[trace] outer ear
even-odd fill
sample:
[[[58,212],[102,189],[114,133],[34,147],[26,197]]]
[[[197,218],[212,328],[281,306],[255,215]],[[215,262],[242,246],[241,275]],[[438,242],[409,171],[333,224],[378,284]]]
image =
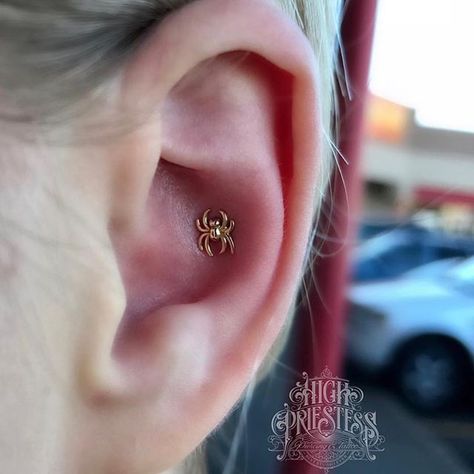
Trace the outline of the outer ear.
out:
[[[115,183],[110,210],[110,229],[126,297],[126,307],[95,315],[84,343],[80,368],[82,388],[89,397],[108,403],[117,402],[136,412],[132,422],[127,424],[127,433],[146,432],[144,445],[136,448],[136,464],[151,457],[146,449],[151,447],[161,463],[155,469],[167,469],[187,454],[211,431],[235,403],[278,334],[286,318],[299,281],[312,220],[319,153],[319,117],[316,74],[313,53],[303,33],[266,0],[198,0],[168,17],[150,37],[125,70],[121,88],[122,108],[130,114],[150,105],[154,111],[141,128],[107,150]],[[236,224],[234,234],[236,252],[210,258],[198,249],[195,222],[207,208],[226,210]],[[119,452],[127,437],[116,440]]]

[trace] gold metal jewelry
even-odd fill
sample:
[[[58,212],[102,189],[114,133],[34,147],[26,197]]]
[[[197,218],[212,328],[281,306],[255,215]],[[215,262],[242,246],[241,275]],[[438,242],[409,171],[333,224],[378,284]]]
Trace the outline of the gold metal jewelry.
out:
[[[235,222],[228,217],[227,213],[222,210],[219,211],[220,217],[209,218],[209,215],[212,209],[207,209],[204,213],[201,219],[196,219],[196,227],[201,233],[199,238],[198,245],[201,251],[207,253],[208,256],[213,257],[214,255],[211,246],[211,242],[215,242],[220,241],[221,245],[221,249],[219,254],[223,254],[229,247],[231,254],[234,254],[235,244],[231,234],[235,226]]]

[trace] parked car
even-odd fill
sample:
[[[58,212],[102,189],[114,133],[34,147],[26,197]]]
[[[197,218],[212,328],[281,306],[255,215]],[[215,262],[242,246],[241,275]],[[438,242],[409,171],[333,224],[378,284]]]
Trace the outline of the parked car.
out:
[[[474,380],[474,257],[461,261],[454,259],[429,264],[426,268],[419,268],[403,277],[383,282],[355,284],[349,290],[349,316],[347,336],[348,358],[353,363],[369,372],[391,374],[393,381],[402,394],[412,405],[425,410],[436,410],[458,403],[466,396],[473,396],[467,389]]]
[[[390,230],[382,232],[361,243],[355,250],[352,263],[352,281],[357,282],[383,280],[397,277],[410,270],[422,265],[442,259],[457,257],[468,257],[474,255],[474,239],[450,234],[440,231],[434,231],[412,224],[405,224]]]

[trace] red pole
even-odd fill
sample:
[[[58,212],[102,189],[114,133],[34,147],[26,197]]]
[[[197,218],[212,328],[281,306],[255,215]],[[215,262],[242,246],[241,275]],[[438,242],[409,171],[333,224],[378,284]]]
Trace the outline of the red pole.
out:
[[[354,223],[359,210],[360,192],[359,165],[363,138],[364,118],[364,109],[375,20],[376,0],[347,0],[342,27],[342,46],[350,99],[341,95],[339,113],[340,117],[338,148],[348,164],[338,157],[341,172],[336,172],[332,181],[330,201],[325,204],[322,215],[316,245],[326,257],[317,258],[314,266],[315,288],[310,288],[308,305],[299,312],[295,324],[295,331],[300,349],[295,369],[300,372],[306,371],[311,377],[318,376],[327,365],[334,375],[341,376],[342,367],[345,306],[345,292],[348,276],[348,258],[351,246],[342,244],[353,240],[355,234]],[[282,474],[314,474],[322,472],[303,461],[288,461],[282,467]]]
[[[375,20],[376,0],[349,0],[342,26],[342,37],[345,68],[347,73],[349,97],[340,97],[340,115],[338,147],[344,159],[337,157],[341,171],[335,173],[332,183],[332,196],[327,197],[333,202],[328,202],[327,207],[333,210],[322,215],[321,230],[323,239],[328,234],[322,245],[322,254],[331,256],[316,259],[314,273],[318,290],[312,297],[310,305],[315,324],[316,338],[318,342],[318,358],[313,365],[320,371],[327,365],[334,374],[341,375],[343,347],[345,304],[345,292],[349,272],[348,259],[351,248],[350,242],[354,242],[356,217],[359,213],[361,189],[360,170],[360,160],[364,135],[364,114],[371,52]]]

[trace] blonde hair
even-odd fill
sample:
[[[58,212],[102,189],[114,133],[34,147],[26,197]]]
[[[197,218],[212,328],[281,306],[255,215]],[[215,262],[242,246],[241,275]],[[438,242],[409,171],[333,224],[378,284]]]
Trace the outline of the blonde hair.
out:
[[[69,118],[86,110],[110,89],[126,60],[138,48],[148,32],[171,12],[195,0],[40,0],[0,0],[0,119],[4,130],[9,126],[21,129],[26,124],[54,126],[70,122]],[[320,84],[320,102],[324,137],[321,181],[317,187],[320,199],[324,193],[333,162],[331,149],[332,123],[334,108],[334,70],[342,0],[273,0],[298,24],[305,33],[313,47],[319,68]]]
[[[7,123],[19,129],[25,124],[44,124],[50,128],[63,122],[65,113],[77,114],[88,107],[83,105],[109,88],[125,62],[138,48],[148,31],[171,12],[194,0],[40,0],[0,0],[0,118],[4,131]],[[315,205],[316,220],[333,166],[333,123],[335,108],[335,73],[342,0],[274,0],[303,30],[313,47],[319,68],[321,117],[324,137],[321,164],[320,182],[315,184],[318,193]],[[203,449],[199,448],[183,465],[180,471],[194,474],[203,472]],[[285,339],[285,330],[259,374],[265,372]]]

